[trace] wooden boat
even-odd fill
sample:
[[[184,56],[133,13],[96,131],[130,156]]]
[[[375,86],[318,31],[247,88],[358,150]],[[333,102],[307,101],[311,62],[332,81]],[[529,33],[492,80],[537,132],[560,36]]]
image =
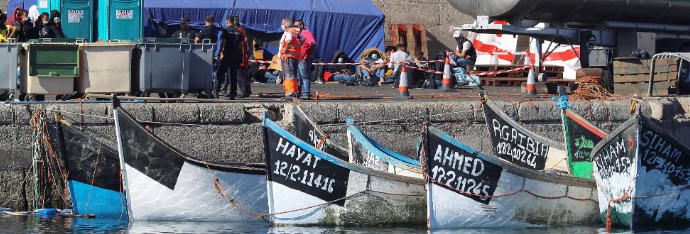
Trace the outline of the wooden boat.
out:
[[[427,125],[424,131],[424,139],[422,159],[425,176],[427,180],[428,224],[430,229],[481,227],[485,228],[508,227],[531,227],[591,224],[597,222],[597,203],[596,189],[594,181],[539,171],[515,165],[509,161],[476,151],[436,128]]]
[[[122,168],[130,220],[196,221],[252,221],[260,219],[267,212],[266,179],[264,166],[249,164],[215,164],[199,160],[186,155],[166,143],[148,131],[114,100],[114,114],[118,143],[120,163]]]
[[[117,151],[90,136],[63,120],[56,123],[57,135],[57,149],[61,155],[67,172],[67,181],[73,213],[80,216],[87,215],[94,215],[98,218],[107,218],[127,220],[126,200],[121,181],[120,165]]]
[[[598,196],[603,200],[599,205],[602,218],[614,225],[630,228],[634,230],[653,228],[679,226],[688,226],[690,222],[690,214],[688,210],[690,178],[690,139],[677,139],[667,134],[667,130],[660,127],[647,117],[638,114],[623,124],[595,146],[593,152],[594,174],[598,187]]]
[[[541,136],[530,131],[523,127],[518,123],[511,119],[498,107],[491,100],[485,99],[483,102],[483,110],[492,143],[492,150],[495,156],[508,161],[516,165],[535,170],[552,170],[568,172],[567,155],[562,144]]]
[[[348,151],[342,147],[332,142],[327,134],[320,128],[317,125],[303,110],[299,105],[293,105],[295,132],[297,137],[315,147],[318,149],[343,160],[348,160]]]
[[[570,109],[562,109],[562,119],[565,135],[564,139],[568,158],[569,169],[572,176],[580,178],[592,179],[592,151],[595,145],[606,137],[606,133]]]
[[[263,125],[268,186],[268,200],[272,224],[277,225],[325,225],[336,226],[399,225],[423,225],[426,221],[424,205],[425,205],[424,180],[381,172],[346,162],[326,153],[299,139],[265,117]]]
[[[347,119],[348,127],[347,131],[349,146],[349,161],[352,163],[369,168],[393,174],[407,176],[409,177],[422,178],[421,167],[420,162],[399,154],[387,149],[376,142],[357,128],[352,119]]]

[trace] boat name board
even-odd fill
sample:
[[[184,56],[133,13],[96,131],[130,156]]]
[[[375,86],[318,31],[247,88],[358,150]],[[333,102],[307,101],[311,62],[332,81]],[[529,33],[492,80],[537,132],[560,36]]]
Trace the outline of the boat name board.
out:
[[[690,156],[683,146],[677,144],[675,141],[668,139],[642,124],[640,127],[639,152],[641,157],[641,164],[648,171],[657,170],[666,175],[673,184],[677,186],[687,186],[690,178]]]
[[[627,172],[635,156],[636,134],[636,125],[632,125],[625,130],[617,135],[614,136],[594,154],[594,162],[597,166],[598,173],[602,179],[608,179],[614,174]]]
[[[483,204],[489,204],[495,191],[503,169],[499,166],[482,159],[475,153],[471,153],[466,150],[451,143],[433,134],[429,134],[428,139],[428,143],[429,149],[426,153],[427,157],[427,164],[426,173],[432,178],[432,182]]]
[[[484,110],[492,141],[492,148],[496,156],[509,161],[520,166],[536,170],[544,170],[546,161],[550,146],[532,137],[532,134],[527,133],[514,126],[508,121],[503,119],[489,107],[485,107]]]
[[[349,175],[349,170],[317,156],[310,152],[303,143],[292,142],[269,129],[267,135],[268,150],[267,166],[268,170],[267,173],[269,181],[276,182],[291,188],[311,195],[328,202],[339,200],[334,204],[344,205],[344,198],[346,194]]]

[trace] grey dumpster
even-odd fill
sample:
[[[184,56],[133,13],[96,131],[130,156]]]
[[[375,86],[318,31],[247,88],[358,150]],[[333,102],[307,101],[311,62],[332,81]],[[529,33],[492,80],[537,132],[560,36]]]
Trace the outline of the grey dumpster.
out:
[[[19,59],[18,58],[18,53],[21,47],[21,44],[13,42],[6,42],[4,43],[0,43],[0,100],[4,100],[12,97],[14,93],[17,89],[17,71]]]
[[[173,41],[161,39],[145,39],[137,46],[141,53],[139,60],[139,72],[138,83],[140,92],[151,93],[155,92],[162,93],[183,93],[209,91],[212,89],[213,76],[213,68],[212,61],[215,44],[205,43],[199,44],[195,44],[188,41]]]

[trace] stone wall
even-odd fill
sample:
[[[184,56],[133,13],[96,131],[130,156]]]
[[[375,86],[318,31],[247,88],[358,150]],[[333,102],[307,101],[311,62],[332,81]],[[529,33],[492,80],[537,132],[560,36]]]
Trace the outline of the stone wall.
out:
[[[386,39],[389,40],[389,24],[424,24],[428,32],[429,44],[429,54],[434,54],[440,51],[448,49],[453,49],[457,46],[449,30],[449,26],[459,26],[463,24],[475,22],[473,17],[463,14],[455,9],[445,0],[371,0],[386,16]]]
[[[261,121],[264,111],[269,111],[281,125],[292,131],[292,104],[280,103],[228,104],[141,104],[129,103],[122,105],[140,121],[159,122],[153,124],[154,133],[186,154],[211,162],[225,163],[234,162],[263,162],[263,147]],[[331,135],[335,143],[347,146],[346,128],[343,123],[345,118],[352,117],[364,132],[387,148],[411,157],[416,157],[416,150],[423,119],[428,119],[436,126],[465,143],[482,151],[490,152],[489,137],[478,101],[457,101],[364,102],[333,102],[303,103],[301,107]],[[31,129],[29,123],[32,113],[38,106],[14,105],[0,105],[0,207],[10,207],[16,209],[27,209],[26,205],[31,203],[31,162]],[[560,142],[563,138],[560,113],[551,101],[536,102],[497,102],[507,114],[538,134]],[[83,128],[90,135],[115,148],[115,134],[111,108],[106,104],[64,104],[60,105],[46,105],[45,108],[61,111],[67,120]],[[610,131],[630,117],[629,100],[610,102],[573,102],[573,109],[606,131]],[[672,120],[667,127],[677,136],[690,132],[690,122],[681,115],[690,112],[690,98],[678,100],[674,99],[655,100],[643,108],[644,112],[658,119]],[[87,116],[83,120],[74,113],[83,113]]]

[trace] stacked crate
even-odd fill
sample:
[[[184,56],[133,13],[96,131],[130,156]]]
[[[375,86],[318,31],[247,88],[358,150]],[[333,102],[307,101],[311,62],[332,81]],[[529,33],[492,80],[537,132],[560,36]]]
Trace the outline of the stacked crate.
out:
[[[642,96],[647,96],[648,91],[652,60],[643,60],[634,58],[618,59],[614,60],[613,76],[614,88],[614,94],[622,96],[631,96],[635,95]],[[678,78],[678,61],[673,57],[668,59],[659,59],[656,63],[653,96],[666,96],[673,92],[677,88]]]

